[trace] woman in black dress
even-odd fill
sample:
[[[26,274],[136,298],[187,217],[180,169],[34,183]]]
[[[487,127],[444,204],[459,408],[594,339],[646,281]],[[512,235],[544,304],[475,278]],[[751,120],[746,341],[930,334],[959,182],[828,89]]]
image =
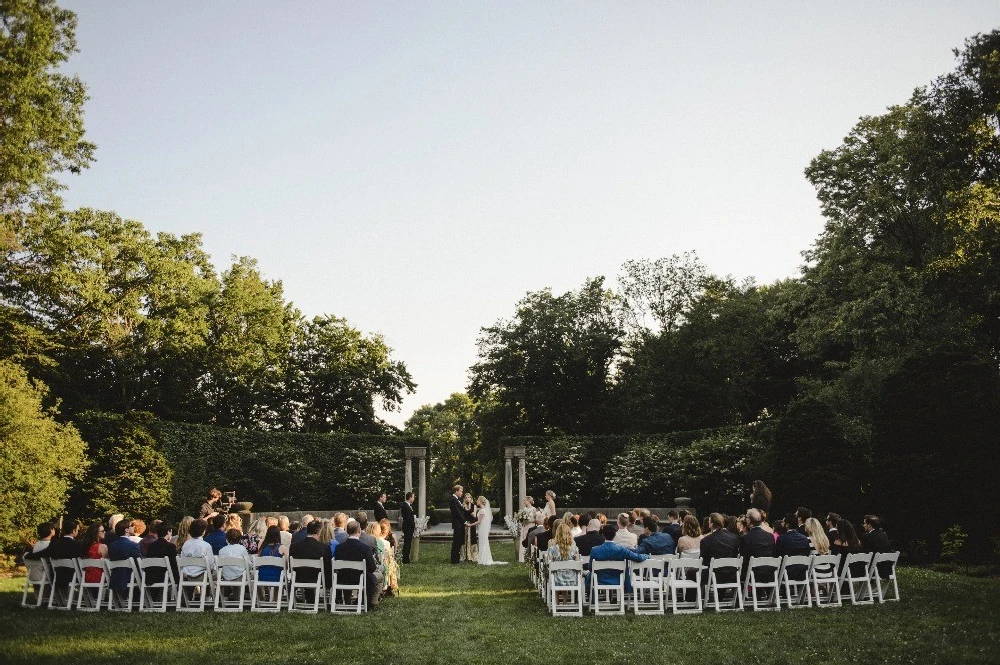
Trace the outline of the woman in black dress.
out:
[[[753,483],[753,489],[750,498],[751,507],[755,508],[769,514],[773,497],[771,492],[762,480],[755,480]]]

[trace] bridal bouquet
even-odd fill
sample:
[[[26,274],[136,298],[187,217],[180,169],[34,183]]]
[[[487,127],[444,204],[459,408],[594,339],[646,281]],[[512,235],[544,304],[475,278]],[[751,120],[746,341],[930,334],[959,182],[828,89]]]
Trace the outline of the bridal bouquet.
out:
[[[536,512],[534,508],[522,508],[514,514],[514,519],[522,525],[534,524]]]
[[[414,537],[419,538],[426,529],[429,523],[429,516],[422,517],[416,517],[415,520]]]

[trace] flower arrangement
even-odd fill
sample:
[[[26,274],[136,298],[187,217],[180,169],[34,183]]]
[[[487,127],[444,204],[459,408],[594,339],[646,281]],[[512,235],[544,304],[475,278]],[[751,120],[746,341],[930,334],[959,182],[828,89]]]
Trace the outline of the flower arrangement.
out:
[[[426,529],[428,525],[430,520],[430,516],[426,516],[422,517],[415,517],[414,538],[419,538]]]
[[[536,517],[536,509],[532,507],[525,507],[517,511],[514,516],[514,520],[515,520],[522,525],[534,524]]]
[[[510,534],[515,541],[520,541],[521,524],[517,516],[513,518],[506,516],[504,518],[506,526]]]

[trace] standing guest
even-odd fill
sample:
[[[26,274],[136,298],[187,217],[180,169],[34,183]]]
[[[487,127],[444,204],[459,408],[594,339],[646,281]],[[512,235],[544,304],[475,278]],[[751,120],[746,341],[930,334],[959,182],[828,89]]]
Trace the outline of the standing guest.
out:
[[[806,523],[806,534],[809,539],[813,553],[820,555],[825,555],[830,553],[830,542],[827,535],[818,520],[814,518],[809,518]]]
[[[825,523],[828,540],[832,543],[837,539],[837,525],[841,519],[840,515],[834,512],[829,512],[826,518]]]
[[[545,493],[546,504],[543,510],[543,512],[546,517],[555,517],[557,514],[557,510],[555,501],[556,495],[553,490],[547,490]]]
[[[617,530],[613,539],[613,542],[627,548],[635,548],[638,543],[637,535],[629,530],[629,514],[622,512],[617,517]]]
[[[108,548],[102,541],[105,532],[105,528],[101,522],[97,522],[89,526],[87,531],[81,539],[81,548],[85,553],[85,558],[94,559],[108,559]],[[84,569],[84,581],[87,583],[96,583],[100,582],[103,570],[95,567],[88,567]]]
[[[837,538],[831,545],[831,553],[841,555],[841,561],[838,573],[842,570],[847,557],[843,555],[865,552],[864,548],[856,533],[852,523],[845,519],[840,519],[837,524]],[[862,577],[867,566],[863,561],[852,565],[851,571],[853,576]]]
[[[697,518],[689,514],[684,519],[682,526],[682,533],[681,537],[677,542],[677,553],[681,555],[688,553],[692,556],[696,554],[700,557],[700,545],[703,535],[699,524]]]
[[[799,507],[796,511],[796,523],[793,527],[805,536],[805,524],[812,516],[812,512],[810,509],[803,507]]]
[[[282,543],[286,548],[290,548],[292,541],[292,534],[289,529],[290,525],[289,518],[285,515],[281,515],[278,519],[278,524],[281,535]]]
[[[109,517],[105,537],[105,544],[110,546],[118,536],[116,535],[115,528],[118,522],[122,521],[124,518],[124,514],[113,514]]]
[[[168,559],[175,580],[178,579],[177,559],[177,548],[170,539],[171,529],[169,524],[158,520],[155,529],[157,539],[150,543],[144,558],[152,559],[164,557]],[[162,583],[165,574],[163,568],[151,568],[146,571],[147,579],[150,583]]]
[[[195,518],[191,516],[186,516],[181,519],[178,525],[177,531],[172,541],[176,547],[178,551],[182,550],[184,544],[189,537],[189,529]]]
[[[130,521],[131,531],[131,535],[127,536],[131,541],[137,545],[141,544],[142,536],[146,530],[146,525],[144,521],[140,519],[134,519]]]
[[[338,544],[343,542],[347,537],[347,535],[345,527],[348,520],[347,515],[341,512],[337,512],[333,517],[334,531],[334,538]]]
[[[676,509],[672,509],[667,512],[667,522],[663,527],[663,531],[669,534],[676,543],[682,535],[682,530],[679,513]]]
[[[133,527],[131,522],[123,520],[117,523],[115,527],[116,539],[108,548],[108,560],[113,561],[123,561],[129,559],[139,560],[141,556],[140,546],[129,537],[133,535]],[[113,590],[121,592],[127,591],[132,575],[129,569],[117,568],[111,571],[110,585]]]
[[[374,554],[372,549],[360,541],[360,524],[355,520],[348,520],[346,527],[348,538],[336,548],[336,560],[355,561],[365,561],[366,575],[367,606],[369,611],[375,610],[379,599],[382,582],[378,573]],[[338,581],[343,584],[351,585],[360,582],[360,571],[344,570],[338,573]],[[460,490],[460,488],[453,497],[460,507],[460,497],[456,496]],[[459,563],[454,559],[452,563]]]
[[[314,516],[310,514],[306,514],[303,518],[300,527],[292,534],[291,539],[288,545],[300,542],[308,536],[306,528],[311,521],[315,520]],[[284,536],[282,536],[283,541],[284,543]],[[279,528],[280,526],[280,519],[279,521]]]
[[[710,561],[715,558],[737,558],[740,554],[740,538],[725,527],[726,518],[719,513],[712,513],[709,517],[711,532],[703,537],[700,544],[700,550],[703,564],[706,568],[710,565]],[[717,573],[717,581],[724,583],[736,582],[735,571],[724,570]]]
[[[591,570],[587,573],[586,580],[587,587],[589,588],[593,562],[598,561],[631,561],[640,562],[648,559],[648,555],[635,552],[618,544],[613,541],[615,528],[611,525],[604,525],[602,532],[607,542],[593,548],[590,554]],[[620,582],[620,571],[610,570],[599,570],[597,579],[600,584],[614,584]],[[625,574],[625,586],[626,592],[631,592],[631,575]]]
[[[139,541],[140,550],[143,557],[145,557],[150,544],[158,538],[156,530],[157,525],[161,523],[161,520],[152,520],[144,537]]]
[[[207,528],[207,522],[200,518],[191,522],[189,529],[189,536],[185,541],[181,549],[181,557],[205,557],[210,567],[214,569],[214,552],[212,547],[203,537]],[[202,566],[191,565],[185,567],[180,571],[186,579],[201,579],[207,572],[206,568]]]
[[[572,536],[568,524],[562,523],[557,529],[547,552],[551,561],[579,561],[581,556]],[[576,586],[578,572],[570,570],[557,570],[552,573],[552,584],[557,588],[561,586]],[[568,602],[569,591],[556,591],[558,603]]]
[[[388,515],[384,505],[387,499],[387,496],[385,492],[381,492],[376,499],[374,510],[374,522],[380,522],[384,519],[388,519]]]
[[[209,491],[207,500],[201,506],[199,510],[199,518],[207,520],[218,514],[221,510],[221,498],[222,494],[217,488],[213,488]]]
[[[229,528],[225,533],[227,541],[227,545],[220,550],[219,555],[221,557],[241,558],[245,561],[246,569],[248,572],[251,564],[249,552],[240,542],[243,534],[240,529],[234,528]],[[242,577],[244,568],[228,565],[221,568],[221,575],[223,580],[232,581]]]
[[[403,564],[409,564],[411,561],[411,551],[415,530],[415,513],[412,506],[415,497],[413,492],[406,493],[404,502],[400,506],[400,513],[402,525],[403,539]]]
[[[763,513],[770,511],[773,498],[771,491],[760,479],[753,482],[753,488],[750,497],[751,507]]]
[[[676,550],[676,544],[670,534],[658,531],[658,525],[651,515],[646,515],[643,519],[644,537],[633,550],[637,552],[652,555],[659,555],[674,554]]]
[[[204,541],[210,545],[213,551],[213,555],[218,555],[219,551],[227,544],[226,534],[223,529],[225,522],[225,515],[221,514],[215,514],[207,523],[207,531],[204,536]]]
[[[574,539],[575,544],[581,556],[589,556],[593,548],[605,542],[604,536],[600,533],[601,525],[600,521],[595,518],[588,521],[586,532],[582,535]]]

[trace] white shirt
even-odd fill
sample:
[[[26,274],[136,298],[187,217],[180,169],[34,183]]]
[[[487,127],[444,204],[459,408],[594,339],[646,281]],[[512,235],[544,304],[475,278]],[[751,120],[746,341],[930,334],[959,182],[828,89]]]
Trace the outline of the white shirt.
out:
[[[627,548],[633,548],[637,546],[638,540],[637,535],[624,528],[620,528],[616,533],[612,542],[619,544]]]
[[[242,544],[228,544],[224,547],[220,549],[219,556],[223,557],[244,558],[248,571],[250,566],[250,558],[247,550]],[[230,566],[228,565],[221,568],[223,580],[235,580],[240,578],[243,573],[243,569],[238,566]]]
[[[574,538],[584,534],[585,532],[586,531],[578,526],[576,527],[572,527],[571,530],[571,536],[574,537]]]
[[[214,555],[211,545],[207,543],[200,536],[196,538],[190,538],[184,542],[181,552],[181,557],[205,557],[213,569],[214,567]],[[200,566],[186,566],[181,569],[182,574],[192,577],[197,577],[205,573],[205,568]]]

